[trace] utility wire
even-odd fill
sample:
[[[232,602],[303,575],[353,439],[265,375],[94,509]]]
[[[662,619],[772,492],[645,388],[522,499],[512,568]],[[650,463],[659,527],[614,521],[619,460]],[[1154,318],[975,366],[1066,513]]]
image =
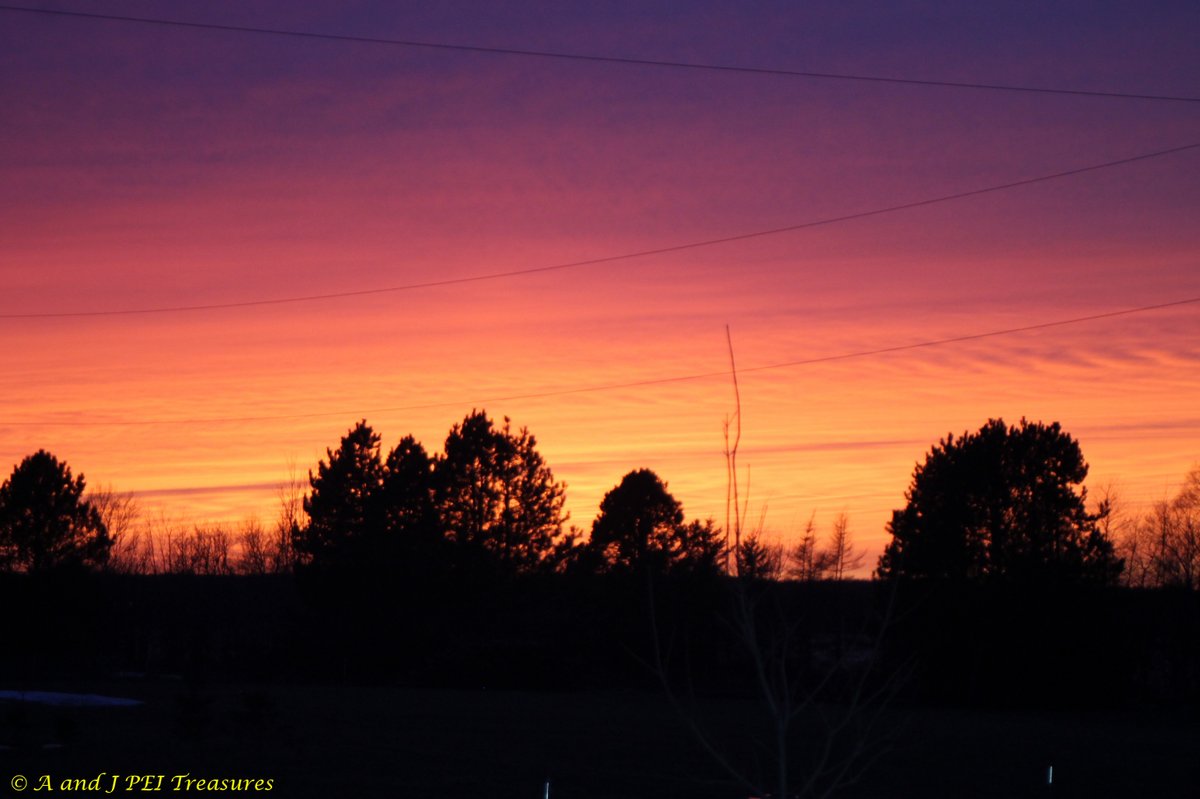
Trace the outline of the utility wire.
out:
[[[206,311],[290,304],[358,297],[457,285],[573,269],[685,251],[718,245],[772,236],[934,205],[1059,179],[1185,152],[1200,147],[1199,142],[1073,169],[967,191],[781,227],[633,252],[530,268],[366,289],[234,302],[83,311],[0,313],[0,319],[51,319],[140,315]]]
[[[1193,103],[1200,103],[1200,97],[1073,89],[941,80],[929,80],[867,75],[793,70],[642,58],[631,58],[590,54],[510,48],[326,33],[119,15],[6,5],[0,5],[0,11],[17,12],[182,28],[279,36],[361,44],[382,45],[511,56],[580,61],[650,67],[713,71],[785,77],[881,83],[964,89]]]
[[[1175,301],[1042,323],[914,343],[883,348],[801,360],[783,362],[755,367],[741,368],[742,373],[815,364],[906,351],[1008,335],[1148,312],[1192,304],[1200,303],[1200,296]]]
[[[336,416],[361,418],[374,414],[448,407],[483,407],[490,403],[555,397],[695,381],[714,378],[728,378],[729,370],[724,370],[618,383],[603,384],[499,396],[465,402],[439,402],[333,412],[255,416],[144,420],[107,420],[17,421],[5,420],[3,424],[13,426],[132,426],[240,423],[332,417]],[[990,331],[867,350],[739,368],[740,373],[758,372],[806,366],[922,349],[1150,312],[1200,303],[1200,296],[1174,301]]]

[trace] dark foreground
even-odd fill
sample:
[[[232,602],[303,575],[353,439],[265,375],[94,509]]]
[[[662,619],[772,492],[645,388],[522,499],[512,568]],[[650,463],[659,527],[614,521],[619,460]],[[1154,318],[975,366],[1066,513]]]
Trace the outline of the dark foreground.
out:
[[[167,679],[131,680],[91,684],[0,686],[5,689],[76,691],[142,699],[140,707],[60,707],[0,700],[0,796],[16,796],[9,788],[16,774],[30,780],[22,795],[48,796],[33,789],[48,775],[56,796],[63,796],[62,780],[105,776],[95,790],[74,790],[69,795],[100,796],[119,774],[115,796],[125,795],[128,775],[162,775],[161,790],[147,795],[197,795],[200,790],[173,791],[173,778],[272,780],[270,795],[289,797],[543,797],[548,777],[551,798],[746,797],[692,741],[679,719],[659,694],[630,692],[537,693],[487,690],[423,690],[313,686],[205,686]],[[849,797],[1192,797],[1200,784],[1200,725],[1194,716],[1159,709],[1069,713],[893,708],[886,715],[889,743],[858,784],[838,795]],[[704,707],[712,727],[734,748],[759,713],[749,702],[713,702]],[[1054,786],[1046,786],[1047,768],[1054,766]],[[230,797],[251,791],[203,793]]]

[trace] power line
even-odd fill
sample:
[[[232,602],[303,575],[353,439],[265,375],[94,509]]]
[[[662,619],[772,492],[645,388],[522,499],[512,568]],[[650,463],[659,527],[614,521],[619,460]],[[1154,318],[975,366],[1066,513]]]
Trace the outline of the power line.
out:
[[[564,396],[686,382],[715,378],[728,378],[730,372],[723,370],[660,378],[499,396],[465,402],[440,402],[347,411],[255,416],[193,418],[189,419],[64,421],[3,421],[6,426],[131,426],[239,423],[322,418],[338,416],[360,418],[375,414],[448,407],[482,407],[490,403]],[[770,371],[896,353],[1009,335],[1161,310],[1200,303],[1200,296],[1174,301],[990,331],[887,347],[739,368],[740,373]]]
[[[741,368],[742,372],[758,371],[829,362],[912,350],[995,337],[1123,316],[1192,304],[1200,303],[1200,296],[1181,300],[1158,304],[1030,325],[959,336],[909,344],[823,357],[778,363],[757,367]]]
[[[381,45],[510,56],[579,61],[649,67],[712,71],[799,78],[866,82],[948,88],[1159,101],[1198,103],[1200,97],[1041,87],[1018,85],[919,79],[840,73],[819,72],[642,58],[634,58],[554,51],[549,51],[337,34],[213,23],[203,23],[167,19],[0,5],[0,11],[17,12],[182,28],[279,36],[360,44]]]
[[[194,312],[302,303],[393,293],[503,279],[598,265],[685,251],[772,236],[934,205],[1059,179],[1176,154],[1199,148],[1198,142],[1173,148],[967,191],[775,228],[633,252],[543,266],[374,288],[276,298],[219,303],[82,311],[7,313],[0,314],[0,319],[51,319],[120,316]]]

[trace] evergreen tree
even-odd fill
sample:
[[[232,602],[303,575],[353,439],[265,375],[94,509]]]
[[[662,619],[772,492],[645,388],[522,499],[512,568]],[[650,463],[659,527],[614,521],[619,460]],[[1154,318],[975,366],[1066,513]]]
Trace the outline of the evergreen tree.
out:
[[[536,440],[525,427],[515,433],[507,416],[499,429],[483,411],[475,411],[453,427],[446,440],[444,456],[435,465],[437,507],[443,530],[458,548],[460,556],[489,563],[503,573],[525,573],[552,568],[563,538],[565,486],[556,481],[536,448]]]
[[[314,565],[327,566],[368,560],[384,534],[383,509],[381,501],[384,473],[380,452],[380,436],[363,420],[344,436],[337,450],[327,450],[327,460],[320,461],[316,474],[309,472],[310,492],[304,499],[303,508],[309,519],[306,525],[295,530],[293,544],[296,551],[305,561]]]
[[[769,543],[759,531],[753,531],[743,537],[736,553],[737,576],[743,580],[751,582],[771,582],[779,580],[783,573],[784,549],[782,545]]]
[[[33,572],[84,566],[96,567],[106,563],[112,543],[98,510],[84,498],[85,484],[84,476],[73,477],[70,468],[45,450],[40,451],[23,459],[0,488],[0,569]]]
[[[947,578],[972,580],[1113,583],[1120,574],[1122,562],[1113,555],[1113,544],[1101,533],[1096,515],[1086,512],[1086,489],[1079,488],[1088,471],[1078,444],[1055,423],[1049,426],[1022,420],[1018,426],[1006,427],[1002,420],[992,419],[976,433],[947,437],[931,450],[924,463],[915,469],[905,508],[894,512],[888,528],[893,537],[879,562],[877,573],[883,577]]]
[[[665,483],[652,470],[640,469],[626,474],[621,483],[606,494],[601,503],[598,515],[593,524],[589,546],[609,571],[638,571],[647,568],[656,573],[679,571],[718,571],[722,547],[719,532],[710,521],[685,523],[682,505],[669,492]]]
[[[405,436],[388,455],[384,465],[381,497],[382,521],[387,551],[391,556],[407,561],[413,568],[422,569],[441,559],[444,540],[440,529],[435,500],[434,469],[435,463],[420,443],[411,436]]]

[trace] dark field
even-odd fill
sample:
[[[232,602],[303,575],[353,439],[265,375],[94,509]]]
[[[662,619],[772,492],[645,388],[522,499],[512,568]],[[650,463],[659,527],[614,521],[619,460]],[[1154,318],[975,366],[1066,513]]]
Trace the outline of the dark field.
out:
[[[695,744],[660,694],[630,692],[541,693],[481,690],[420,690],[316,686],[202,686],[164,679],[87,684],[24,686],[41,690],[83,691],[145,700],[135,708],[68,708],[0,701],[0,795],[9,796],[12,775],[26,775],[31,795],[40,775],[51,775],[59,797],[62,778],[92,778],[101,773],[166,775],[161,794],[171,793],[170,776],[272,779],[276,797],[543,797],[547,776],[552,797],[746,797]],[[840,795],[850,797],[1188,797],[1200,793],[1200,723],[1191,715],[1158,710],[1075,713],[940,710],[893,707],[884,721],[889,742],[859,783]],[[758,710],[746,701],[711,702],[704,710],[730,751],[744,754]],[[1054,765],[1054,787],[1046,786],[1046,770]]]

